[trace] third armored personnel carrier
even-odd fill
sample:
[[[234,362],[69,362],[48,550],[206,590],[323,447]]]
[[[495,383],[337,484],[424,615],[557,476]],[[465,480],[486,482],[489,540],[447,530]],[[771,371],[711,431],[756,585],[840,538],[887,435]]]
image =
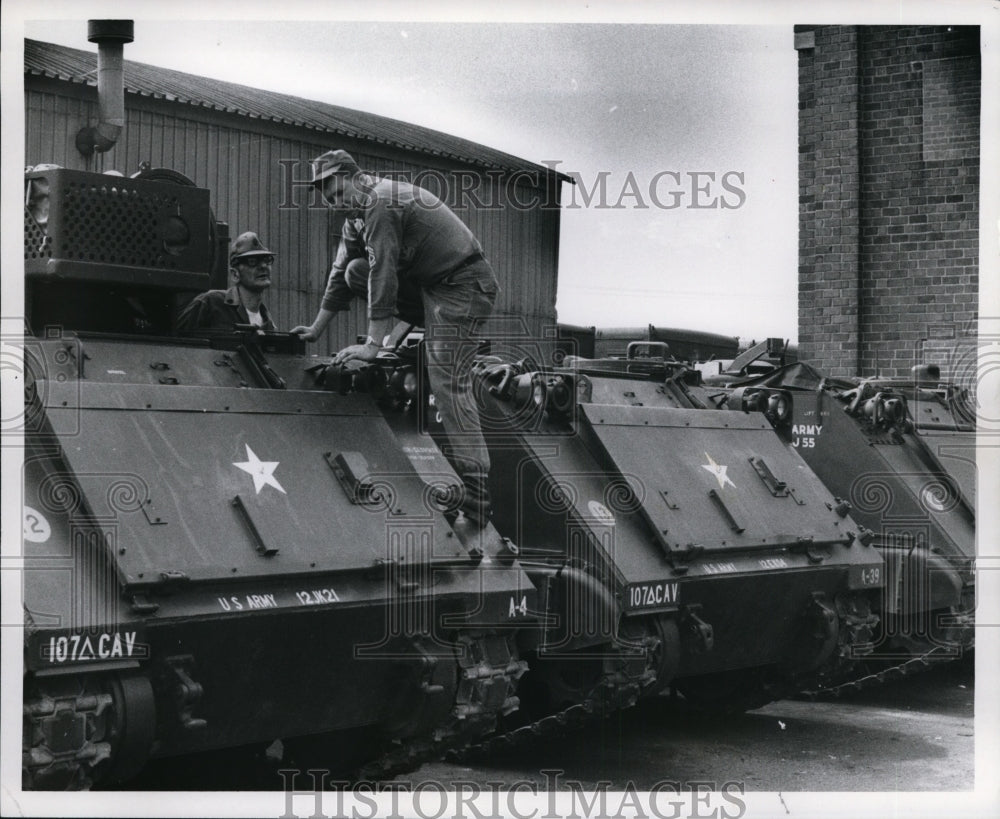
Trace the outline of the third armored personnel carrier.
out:
[[[905,663],[919,657],[957,658],[973,645],[975,530],[975,402],[967,387],[942,379],[938,365],[917,365],[909,378],[829,378],[806,363],[797,362],[758,376],[731,375],[699,391],[705,404],[739,410],[763,409],[787,444],[798,452],[830,490],[851,507],[851,515],[873,533],[873,543],[886,562],[886,589],[881,605],[882,626],[877,644],[877,655],[890,662]],[[768,412],[768,407],[780,407],[780,413]]]

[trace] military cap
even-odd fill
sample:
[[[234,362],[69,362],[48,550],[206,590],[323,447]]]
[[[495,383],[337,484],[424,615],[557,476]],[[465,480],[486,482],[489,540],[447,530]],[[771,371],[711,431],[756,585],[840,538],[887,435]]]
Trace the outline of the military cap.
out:
[[[234,240],[230,253],[230,263],[239,258],[254,256],[266,255],[273,256],[274,254],[263,245],[256,233],[247,231],[241,234]]]
[[[311,184],[317,186],[330,176],[340,172],[355,172],[359,169],[356,162],[350,154],[342,149],[328,151],[312,160],[312,177]]]

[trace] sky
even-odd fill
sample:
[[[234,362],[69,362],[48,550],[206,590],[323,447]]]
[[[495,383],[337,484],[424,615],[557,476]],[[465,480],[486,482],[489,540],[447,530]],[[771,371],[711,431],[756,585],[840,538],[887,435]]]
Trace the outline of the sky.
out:
[[[135,41],[125,47],[125,58],[376,113],[458,135],[538,163],[554,163],[581,183],[564,189],[557,308],[559,321],[603,327],[658,325],[711,331],[746,337],[797,337],[797,130],[796,63],[791,22],[774,25],[366,22],[286,20],[144,20],[141,3],[135,10]],[[24,36],[89,50],[84,13],[61,19],[34,20],[26,14]]]

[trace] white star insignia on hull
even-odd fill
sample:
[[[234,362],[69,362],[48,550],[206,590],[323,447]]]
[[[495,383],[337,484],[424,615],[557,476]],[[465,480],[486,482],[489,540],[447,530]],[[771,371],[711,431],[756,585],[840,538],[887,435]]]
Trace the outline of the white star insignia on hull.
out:
[[[264,486],[269,485],[283,493],[287,494],[273,474],[280,462],[264,462],[259,459],[249,446],[245,444],[248,461],[244,462],[234,462],[233,465],[250,474],[254,482],[255,491],[258,495]]]
[[[701,466],[704,469],[712,473],[717,480],[719,484],[720,489],[724,487],[727,483],[735,488],[735,484],[727,475],[727,465],[718,465],[706,451],[706,457],[709,463]]]

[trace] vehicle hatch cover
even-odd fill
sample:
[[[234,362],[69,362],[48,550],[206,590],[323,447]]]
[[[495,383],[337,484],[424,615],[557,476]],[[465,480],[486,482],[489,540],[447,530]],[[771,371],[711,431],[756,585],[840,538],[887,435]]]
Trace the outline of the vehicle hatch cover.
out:
[[[249,391],[234,391],[229,411],[146,408],[137,392],[129,402],[101,398],[95,390],[84,390],[80,408],[46,407],[54,428],[70,426],[59,415],[79,412],[79,434],[59,438],[68,473],[60,475],[80,500],[74,515],[103,529],[124,585],[145,585],[173,578],[201,581],[358,569],[401,556],[422,562],[455,559],[463,554],[439,510],[429,501],[426,487],[379,414],[359,411],[357,403],[328,394],[286,394],[287,408],[282,412],[275,394],[264,396],[275,405],[270,412],[254,408]]]
[[[581,404],[581,416],[593,445],[608,462],[607,467],[641,477],[634,488],[637,511],[646,519],[661,547],[669,554],[700,548],[708,550],[733,550],[771,548],[779,544],[841,542],[847,537],[835,513],[826,505],[830,495],[797,454],[789,450],[762,415],[688,409]]]

